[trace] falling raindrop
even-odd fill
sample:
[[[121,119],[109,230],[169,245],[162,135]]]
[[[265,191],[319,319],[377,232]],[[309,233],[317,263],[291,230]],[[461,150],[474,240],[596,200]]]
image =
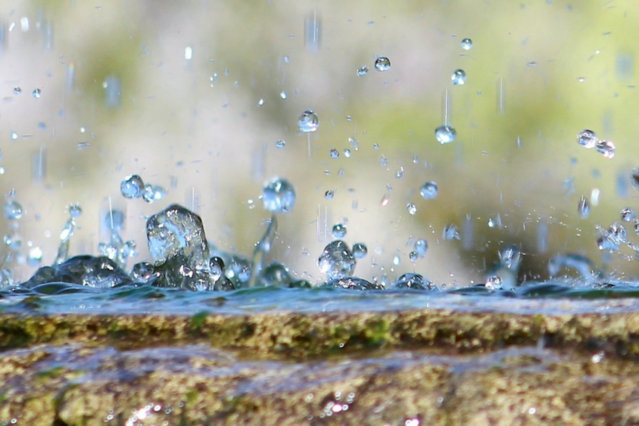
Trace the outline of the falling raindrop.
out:
[[[284,100],[287,99],[288,95],[287,95],[286,91],[282,90],[284,91],[281,91],[279,95],[280,95],[280,98]]]
[[[341,224],[335,224],[332,229],[332,234],[334,238],[339,239],[340,239],[346,236],[347,232],[347,228],[345,225]]]
[[[621,220],[627,222],[631,222],[636,220],[636,215],[633,209],[628,207],[621,209]]]
[[[278,149],[282,149],[285,148],[286,142],[283,140],[277,140],[275,144]]]
[[[363,76],[367,75],[369,71],[369,67],[367,66],[361,66],[357,71],[357,75],[359,76]]]
[[[6,201],[4,208],[4,215],[6,219],[13,220],[18,220],[22,218],[23,214],[23,208],[21,204],[16,201]]]
[[[296,196],[294,188],[286,179],[276,177],[266,183],[263,189],[262,201],[265,208],[269,211],[286,213],[290,212],[294,205],[295,204]]]
[[[579,201],[578,204],[578,210],[579,216],[583,219],[587,218],[589,215],[591,210],[590,205],[584,196],[582,196]]]
[[[32,247],[29,251],[28,253],[27,262],[29,266],[34,267],[35,267],[41,264],[43,253],[42,249],[39,247]]]
[[[415,251],[411,251],[408,256],[409,256],[409,260],[414,263],[418,260],[419,256],[417,252]]]
[[[437,197],[438,193],[438,186],[436,182],[431,181],[429,182],[424,183],[420,189],[420,195],[425,199],[433,199]]]
[[[456,130],[452,126],[448,125],[443,125],[435,128],[435,134],[437,141],[442,144],[446,144],[454,141],[456,137]]]
[[[390,60],[386,57],[380,56],[382,57],[378,57],[375,61],[375,67],[377,71],[383,72],[389,70],[391,66],[391,64]]]
[[[317,131],[319,125],[319,121],[318,117],[313,110],[305,110],[300,116],[298,120],[298,124],[300,131],[307,133]]]
[[[631,174],[631,182],[635,189],[639,190],[639,168],[634,168]]]
[[[577,136],[577,143],[589,149],[594,148],[598,141],[596,134],[590,130],[586,129],[580,132]]]
[[[469,38],[463,38],[461,42],[461,47],[465,50],[469,50],[473,47],[473,43],[471,39]]]
[[[466,80],[466,74],[463,69],[459,69],[455,70],[451,77],[451,82],[452,80],[453,85],[464,85]]]

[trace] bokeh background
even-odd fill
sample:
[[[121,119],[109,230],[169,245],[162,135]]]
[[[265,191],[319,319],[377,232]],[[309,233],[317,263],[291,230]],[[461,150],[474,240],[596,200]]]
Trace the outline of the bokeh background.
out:
[[[596,249],[596,226],[609,227],[623,207],[637,207],[637,193],[630,181],[630,172],[639,162],[635,58],[639,44],[639,3],[631,1],[493,1],[292,1],[61,1],[0,1],[0,190],[22,204],[26,213],[16,224],[2,219],[3,233],[23,242],[15,251],[3,245],[3,257],[18,281],[34,271],[25,261],[31,247],[43,248],[42,265],[53,262],[69,204],[78,202],[84,211],[71,244],[71,254],[96,253],[98,243],[109,238],[100,220],[111,205],[126,212],[125,238],[137,240],[140,260],[148,258],[144,233],[145,217],[176,201],[201,214],[209,240],[223,250],[249,254],[265,229],[264,220],[270,216],[259,201],[263,183],[275,175],[287,178],[297,189],[297,201],[292,213],[279,216],[280,227],[272,258],[282,261],[298,276],[321,282],[316,262],[334,223],[348,223],[347,243],[364,242],[369,255],[358,263],[356,274],[369,279],[415,271],[438,283],[463,285],[483,280],[501,248],[514,244],[524,252],[521,279],[546,279],[548,259],[559,253],[579,253],[620,277],[637,277],[639,265],[629,250],[609,255]],[[168,190],[166,197],[151,204],[119,195],[120,181],[133,173]],[[610,159],[576,144],[576,134],[586,127],[617,144],[616,157]],[[444,103],[449,104],[448,122],[457,130],[457,140],[444,146],[436,141],[433,130],[444,122]],[[309,136],[298,131],[297,118],[307,108],[319,114],[320,129]],[[429,252],[414,264],[407,257],[416,238],[428,239]],[[419,187],[431,179],[440,185],[437,199],[421,199]],[[448,222],[458,226],[462,241],[443,241],[442,230]],[[589,218],[581,219],[576,207],[581,195],[594,202]],[[384,73],[374,69],[375,57],[387,55],[393,66]],[[467,72],[466,84],[454,87],[450,77],[457,68]],[[464,37],[472,38],[474,47],[467,52],[459,44]],[[630,240],[639,240],[631,223],[627,225]],[[414,202],[418,213],[409,215],[406,205]],[[364,64],[371,70],[364,77],[356,74]],[[341,151],[338,159],[330,158],[331,147]],[[334,190],[334,199],[325,199],[326,190]],[[278,140],[287,141],[283,149],[275,147]],[[359,141],[355,151],[348,138]]]

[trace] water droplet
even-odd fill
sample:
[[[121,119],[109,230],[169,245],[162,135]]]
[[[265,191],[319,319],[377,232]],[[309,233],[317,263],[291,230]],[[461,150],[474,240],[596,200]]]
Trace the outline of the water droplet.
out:
[[[451,77],[451,80],[454,85],[464,85],[467,77],[466,78],[466,74],[463,69],[459,69],[455,70]]]
[[[321,272],[325,273],[329,279],[336,279],[352,275],[356,265],[356,261],[347,244],[341,240],[336,240],[327,245],[318,259],[318,266]]]
[[[437,197],[438,193],[438,186],[436,182],[431,181],[423,184],[420,190],[420,195],[425,199],[433,199]]]
[[[382,167],[386,167],[388,164],[388,160],[386,156],[384,155],[383,154],[380,158],[380,164]]]
[[[369,67],[367,66],[361,66],[357,71],[357,75],[359,76],[363,76],[367,75],[369,71]]]
[[[218,281],[222,276],[225,266],[223,259],[219,257],[215,256],[210,258],[209,263],[209,272],[211,277],[214,281]]]
[[[287,99],[287,94],[284,90],[280,92],[280,98],[284,100]]]
[[[343,238],[346,236],[347,232],[347,228],[345,225],[341,224],[335,224],[332,229],[332,234],[334,238],[339,239]]]
[[[29,266],[34,267],[39,266],[41,263],[43,255],[43,250],[39,247],[32,247],[29,251],[28,253],[27,262]]]
[[[142,196],[145,190],[145,185],[142,179],[139,175],[134,174],[126,177],[121,183],[120,187],[121,193],[125,198],[129,199],[138,198]]]
[[[636,220],[636,215],[633,209],[628,207],[621,209],[621,220],[627,222],[631,222]]]
[[[598,141],[596,134],[590,130],[586,129],[580,132],[577,136],[577,143],[589,149],[594,148]]]
[[[335,148],[331,148],[330,151],[330,156],[332,159],[336,159],[339,158],[340,155],[338,150]]]
[[[6,201],[4,208],[4,215],[6,219],[13,220],[18,220],[22,218],[23,214],[23,208],[19,202],[15,201]]]
[[[367,247],[365,244],[361,243],[357,243],[353,245],[352,251],[353,255],[356,259],[360,259],[366,256],[367,254]]]
[[[418,257],[423,257],[426,253],[428,248],[428,244],[426,240],[422,239],[418,239],[414,244],[414,251],[420,256]]]
[[[344,149],[344,154],[346,158],[350,158],[351,157],[351,153],[350,149]]]
[[[485,284],[485,288],[491,291],[498,290],[502,288],[502,279],[498,276],[492,276],[487,279],[487,280]]]
[[[390,201],[390,194],[386,193],[382,198],[380,203],[382,207],[384,207],[388,205]]]
[[[283,149],[285,147],[286,143],[284,140],[277,140],[275,144],[278,149]]]
[[[454,141],[456,137],[456,130],[452,126],[448,125],[443,125],[435,128],[435,134],[437,141],[442,144],[446,144]]]
[[[80,205],[76,203],[68,206],[68,211],[70,215],[72,218],[76,218],[82,215],[82,209]]]
[[[311,110],[305,110],[300,116],[298,120],[298,124],[300,131],[307,133],[310,132],[314,132],[318,130],[319,124],[319,120],[317,115]]]
[[[32,95],[34,98],[39,99],[41,96],[41,89],[37,88],[33,90]]]
[[[16,86],[15,88],[14,86],[13,93],[16,95],[20,95],[22,93],[22,89],[20,87]]]
[[[294,205],[296,198],[294,187],[285,179],[276,177],[266,183],[263,189],[262,201],[265,208],[269,211],[286,213],[290,212]]]
[[[416,205],[412,203],[408,203],[407,205],[407,209],[409,213],[409,214],[414,215],[417,213],[417,209]]]
[[[610,159],[614,157],[616,148],[613,142],[605,140],[601,140],[596,143],[595,148],[598,152],[602,154],[605,158],[610,158]]]
[[[325,193],[325,198],[328,200],[330,200],[334,198],[334,191],[332,190],[327,190]]]
[[[147,283],[155,274],[155,269],[152,263],[146,262],[140,262],[132,266],[131,277],[137,282]]]
[[[471,39],[469,38],[463,38],[461,42],[461,47],[465,50],[469,50],[473,47],[473,43]]]
[[[389,70],[391,66],[391,62],[390,61],[387,57],[381,56],[382,57],[378,57],[375,61],[375,67],[377,71],[383,72]]]
[[[11,140],[17,140],[19,136],[17,132],[11,132],[10,135]]]
[[[408,257],[409,255],[409,260],[413,263],[414,263],[418,260],[419,256],[417,252],[415,251],[410,251]]]
[[[349,137],[348,140],[352,148],[356,151],[360,150],[359,149],[359,145],[357,139]]]
[[[587,218],[589,215],[591,210],[590,205],[584,196],[582,196],[579,201],[578,206],[578,210],[579,216],[583,219]]]
[[[400,256],[396,254],[393,258],[392,263],[394,264],[392,265],[399,266],[401,264],[401,260]]]
[[[260,279],[261,285],[266,286],[272,286],[289,287],[293,280],[292,279],[286,267],[278,262],[273,262],[265,268],[262,272]]]
[[[265,102],[264,99],[261,98],[257,103],[258,108],[259,107],[263,106]]]
[[[186,46],[184,52],[184,56],[187,61],[192,59],[193,57],[193,48],[189,46]]]
[[[445,240],[449,241],[454,239],[459,240],[461,239],[457,229],[456,225],[450,223],[445,226],[443,231],[442,234],[442,238]]]

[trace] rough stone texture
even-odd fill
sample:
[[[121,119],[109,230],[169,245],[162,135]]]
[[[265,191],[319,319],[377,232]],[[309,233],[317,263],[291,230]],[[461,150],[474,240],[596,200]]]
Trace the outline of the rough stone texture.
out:
[[[639,425],[639,365],[636,361],[639,313],[538,315],[442,310],[418,310],[414,311],[305,314],[297,313],[266,313],[251,315],[221,315],[202,313],[190,317],[163,315],[0,315],[0,357],[0,424],[45,425],[49,426],[106,424],[129,425],[239,425],[361,424],[404,425],[408,419],[419,419],[420,424],[463,425]]]

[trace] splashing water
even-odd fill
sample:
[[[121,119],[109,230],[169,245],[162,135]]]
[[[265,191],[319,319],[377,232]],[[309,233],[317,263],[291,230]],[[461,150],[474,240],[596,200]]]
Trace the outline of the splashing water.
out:
[[[268,211],[273,212],[287,213],[291,211],[296,201],[296,196],[294,188],[286,179],[275,177],[265,184],[263,189],[262,200],[263,205]]]
[[[324,249],[317,262],[320,271],[325,274],[330,279],[337,279],[353,275],[356,264],[356,260],[346,243],[341,240],[337,240],[328,244]]]

